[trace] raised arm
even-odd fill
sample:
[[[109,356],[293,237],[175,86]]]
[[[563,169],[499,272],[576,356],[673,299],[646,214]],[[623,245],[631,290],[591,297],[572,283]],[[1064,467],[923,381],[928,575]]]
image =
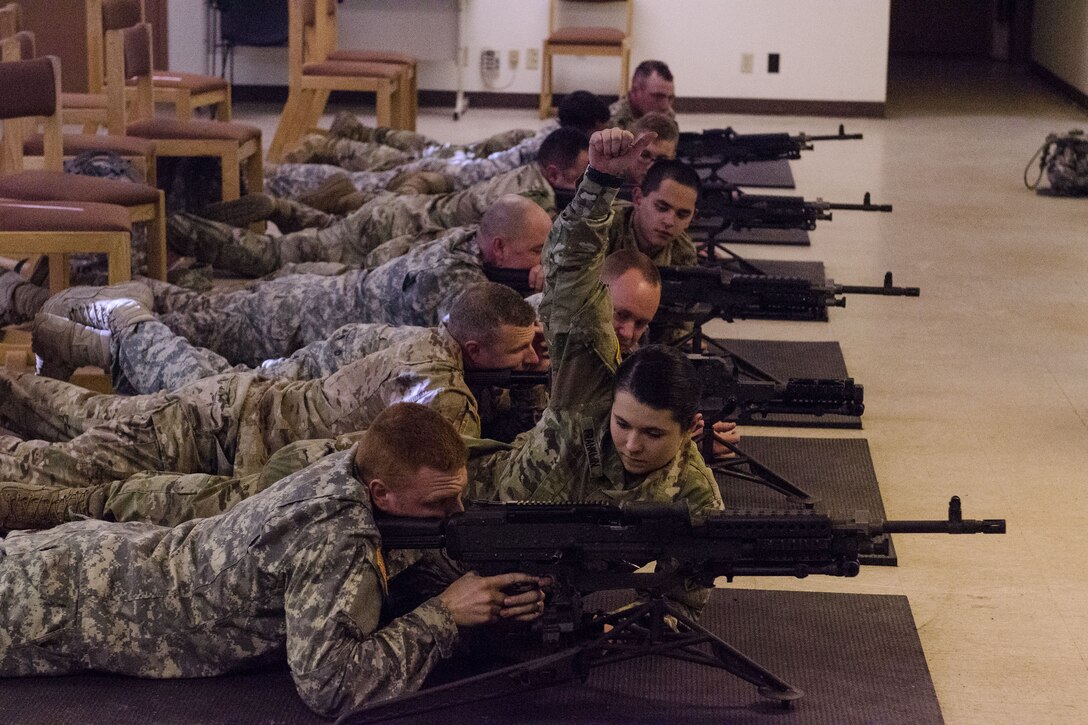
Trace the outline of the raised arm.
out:
[[[612,377],[619,362],[619,345],[611,324],[612,308],[606,289],[600,279],[600,271],[608,246],[607,231],[612,222],[612,204],[626,170],[655,137],[653,133],[641,135],[637,142],[630,133],[619,129],[606,129],[591,136],[589,152],[590,164],[573,200],[556,220],[543,252],[545,287],[539,314],[550,346],[553,376],[551,406],[556,408],[578,403],[611,390]]]

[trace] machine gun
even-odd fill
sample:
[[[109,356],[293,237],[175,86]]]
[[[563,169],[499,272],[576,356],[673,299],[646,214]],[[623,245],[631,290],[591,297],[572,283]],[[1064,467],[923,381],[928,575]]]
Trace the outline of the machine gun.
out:
[[[812,141],[862,140],[863,134],[846,134],[844,125],[840,124],[837,134],[819,135],[777,133],[763,134],[739,134],[732,128],[704,130],[700,133],[684,132],[680,134],[677,149],[677,157],[695,167],[704,177],[715,174],[717,170],[725,166],[759,161],[792,160],[800,159],[802,151],[813,150]]]
[[[722,669],[756,686],[761,695],[788,706],[804,694],[694,621],[666,596],[687,581],[711,587],[717,577],[760,576],[856,576],[860,569],[859,555],[887,550],[887,534],[1003,534],[1007,528],[1004,519],[964,520],[958,496],[951,498],[947,520],[869,521],[863,513],[842,522],[814,510],[726,510],[691,516],[685,502],[666,504],[641,502],[612,505],[578,504],[476,504],[446,520],[377,518],[384,549],[443,549],[451,558],[484,575],[519,571],[552,579],[543,614],[533,628],[551,654],[365,707],[342,719],[356,724],[412,715],[586,678],[591,669],[613,662],[656,654]],[[582,597],[594,591],[637,588],[642,596],[634,605],[611,612],[584,612]],[[635,571],[636,566],[656,560],[654,572]]]
[[[701,190],[697,210],[688,232],[696,242],[717,243],[719,235],[728,230],[767,229],[792,229],[810,231],[815,229],[818,221],[830,221],[834,210],[889,213],[894,209],[891,204],[872,204],[870,192],[865,192],[861,204],[830,202],[819,199],[811,201],[798,196],[744,193],[731,184],[705,184]]]
[[[662,280],[662,305],[654,321],[670,324],[694,323],[696,330],[711,319],[722,319],[729,322],[739,319],[781,319],[811,321],[827,320],[826,308],[847,306],[843,295],[854,294],[917,297],[921,294],[918,287],[894,287],[892,272],[886,273],[883,286],[837,285],[830,279],[820,285],[804,278],[763,275],[735,274],[724,268],[712,267],[659,267]],[[690,333],[682,342],[693,339]]]

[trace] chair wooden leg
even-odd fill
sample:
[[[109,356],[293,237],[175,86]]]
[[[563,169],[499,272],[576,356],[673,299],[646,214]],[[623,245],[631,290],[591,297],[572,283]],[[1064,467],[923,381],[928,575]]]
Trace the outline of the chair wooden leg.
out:
[[[232,93],[230,88],[228,88],[224,99],[215,105],[216,120],[224,122],[230,122],[233,116],[232,101]]]
[[[241,189],[240,162],[237,145],[230,149],[224,150],[221,156],[222,192],[222,201],[228,201],[240,198]]]
[[[542,72],[542,88],[540,98],[540,105],[539,110],[541,119],[545,120],[551,115],[552,99],[552,56],[546,46],[543,53]]]
[[[165,194],[160,190],[156,217],[148,222],[147,237],[147,275],[154,279],[165,281],[167,269]]]
[[[331,92],[330,90],[320,89],[314,89],[310,98],[310,103],[306,106],[305,115],[301,118],[300,128],[298,134],[300,138],[307,130],[318,127],[319,123],[327,105]]]
[[[309,99],[305,91],[291,91],[282,112],[280,120],[268,150],[268,159],[275,164],[281,162],[286,149],[296,143],[299,137],[297,129],[301,125],[296,120],[302,113]]]
[[[629,47],[625,47],[621,54],[621,72],[620,93],[621,97],[626,96],[629,90],[630,76],[630,51]]]
[[[108,256],[108,283],[112,285],[131,280],[131,235],[121,233],[111,240]]]
[[[185,92],[179,92],[175,97],[175,115],[177,120],[181,122],[187,122],[192,120],[193,111],[192,104],[192,98],[190,94]]]
[[[49,288],[51,294],[55,294],[68,287],[70,278],[69,259],[69,255],[57,253],[58,254],[49,254]]]

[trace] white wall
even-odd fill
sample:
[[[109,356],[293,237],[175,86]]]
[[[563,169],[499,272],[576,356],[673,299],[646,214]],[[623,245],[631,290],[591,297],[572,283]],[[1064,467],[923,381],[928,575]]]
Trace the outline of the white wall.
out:
[[[651,57],[667,61],[677,77],[678,95],[690,97],[884,102],[891,0],[635,0],[632,64]],[[449,90],[456,88],[456,67],[453,62],[457,16],[455,0],[349,0],[340,7],[342,47],[381,47],[408,51],[433,60],[422,65],[419,84],[422,89]],[[539,93],[540,72],[525,68],[527,49],[539,48],[548,28],[548,0],[464,0],[461,43],[468,48],[469,65],[464,69],[465,90],[487,90],[478,73],[481,49],[498,49],[503,65],[497,85],[509,93]],[[171,0],[171,67],[178,70],[204,71],[202,0]],[[616,93],[619,81],[618,59],[565,57],[556,60],[556,87],[561,92],[582,88],[602,93]],[[286,83],[286,49],[243,49],[237,52],[235,83],[281,85]],[[622,6],[605,4],[563,15],[565,19],[601,24],[622,23]],[[781,54],[781,71],[778,75],[767,74],[767,53]],[[754,54],[754,73],[741,74],[741,53]],[[521,57],[516,71],[507,67],[508,51],[518,49]]]
[[[1083,93],[1088,94],[1088,0],[1035,0],[1033,14],[1032,59]]]

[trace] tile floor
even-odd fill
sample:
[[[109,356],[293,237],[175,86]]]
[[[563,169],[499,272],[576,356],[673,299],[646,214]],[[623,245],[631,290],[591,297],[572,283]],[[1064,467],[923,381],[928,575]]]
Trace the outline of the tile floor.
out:
[[[909,597],[944,714],[949,723],[1088,723],[1088,200],[1040,198],[1023,188],[1022,169],[1048,132],[1088,127],[1088,114],[1050,92],[1022,70],[961,61],[894,61],[891,68],[887,119],[846,120],[847,130],[866,134],[862,142],[822,143],[793,166],[800,195],[855,202],[868,190],[876,202],[895,204],[893,214],[838,213],[814,233],[811,248],[738,247],[753,257],[824,260],[830,276],[843,283],[877,284],[885,270],[894,270],[898,284],[921,286],[921,299],[853,298],[825,324],[751,321],[713,328],[712,333],[756,338],[840,341],[851,373],[866,386],[865,431],[853,432],[776,429],[778,435],[868,437],[890,517],[942,518],[949,495],[961,495],[966,517],[1007,517],[1006,537],[898,537],[899,568],[866,568],[857,579],[745,580],[733,586],[851,592],[904,594]],[[419,130],[436,138],[464,143],[510,127],[536,127],[533,111],[471,109],[456,123],[445,109],[422,109]],[[681,115],[684,130],[733,125],[743,132],[777,130],[833,133],[841,118]],[[240,108],[239,117],[260,121],[272,133],[275,108]]]

